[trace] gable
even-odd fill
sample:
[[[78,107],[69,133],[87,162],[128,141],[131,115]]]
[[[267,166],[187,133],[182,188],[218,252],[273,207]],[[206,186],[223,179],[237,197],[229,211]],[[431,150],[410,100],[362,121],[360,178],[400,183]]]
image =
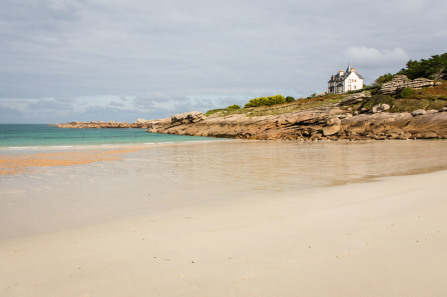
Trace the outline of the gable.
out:
[[[360,76],[360,75],[355,72],[350,72],[345,78],[345,80],[349,78],[350,79],[362,79],[364,78]]]

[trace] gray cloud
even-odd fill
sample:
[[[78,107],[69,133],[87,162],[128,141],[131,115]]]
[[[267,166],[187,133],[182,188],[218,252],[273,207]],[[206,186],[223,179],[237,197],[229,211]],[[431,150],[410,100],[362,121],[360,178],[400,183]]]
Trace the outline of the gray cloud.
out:
[[[447,47],[447,33],[442,22],[447,11],[447,2],[439,0],[399,0],[385,1],[347,0],[342,4],[327,0],[308,1],[234,0],[223,1],[199,0],[188,2],[177,0],[152,1],[136,0],[39,0],[35,1],[4,1],[0,14],[0,97],[18,99],[9,107],[21,110],[25,123],[30,112],[19,99],[34,98],[34,107],[42,111],[58,110],[61,118],[67,108],[73,108],[71,115],[80,115],[89,107],[107,108],[111,116],[133,120],[140,115],[131,116],[131,111],[153,117],[170,112],[183,112],[185,108],[200,109],[222,107],[254,97],[281,93],[298,97],[325,90],[329,76],[350,63],[371,83],[379,74],[398,71],[408,59],[419,59],[444,52]],[[103,110],[93,108],[88,112],[93,118],[95,110],[99,119]],[[109,94],[112,99],[104,99]]]

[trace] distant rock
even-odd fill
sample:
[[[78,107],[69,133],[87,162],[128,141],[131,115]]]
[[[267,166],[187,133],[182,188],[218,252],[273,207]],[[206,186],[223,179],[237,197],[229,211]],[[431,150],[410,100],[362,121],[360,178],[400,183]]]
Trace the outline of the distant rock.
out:
[[[59,124],[56,124],[56,127],[61,128],[70,128],[81,129],[90,128],[88,129],[94,128],[98,129],[103,128],[132,128],[132,124],[128,123],[111,121],[107,122],[99,121],[92,121],[90,122],[71,122]]]
[[[148,129],[150,126],[151,121],[150,120],[142,119],[137,119],[137,121],[135,121],[132,125],[133,128],[141,128]]]

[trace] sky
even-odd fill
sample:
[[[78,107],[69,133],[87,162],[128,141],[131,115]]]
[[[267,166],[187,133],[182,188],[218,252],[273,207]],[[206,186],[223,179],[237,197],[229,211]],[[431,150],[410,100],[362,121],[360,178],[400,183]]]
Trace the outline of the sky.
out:
[[[298,98],[325,91],[331,75],[351,64],[365,79],[365,83],[370,84],[380,75],[400,71],[409,59],[416,60],[447,52],[447,28],[445,24],[447,0],[347,0],[343,1],[319,0],[308,1],[296,0],[38,0],[0,0],[0,123],[51,123],[75,121],[116,121],[133,122],[140,118],[145,119],[165,118],[174,114],[196,110],[201,112],[234,104],[244,105],[251,98],[280,94]]]

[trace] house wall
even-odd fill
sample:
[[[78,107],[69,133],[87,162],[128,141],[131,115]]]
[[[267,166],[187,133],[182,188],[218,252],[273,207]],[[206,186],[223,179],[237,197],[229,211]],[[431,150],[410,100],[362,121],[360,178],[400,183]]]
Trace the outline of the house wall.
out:
[[[355,90],[362,89],[363,87],[363,79],[360,79],[356,72],[351,72],[349,76],[344,80],[343,88],[343,92],[347,92],[351,90]]]

